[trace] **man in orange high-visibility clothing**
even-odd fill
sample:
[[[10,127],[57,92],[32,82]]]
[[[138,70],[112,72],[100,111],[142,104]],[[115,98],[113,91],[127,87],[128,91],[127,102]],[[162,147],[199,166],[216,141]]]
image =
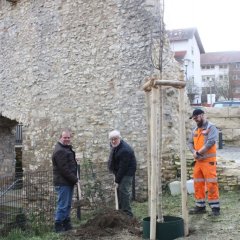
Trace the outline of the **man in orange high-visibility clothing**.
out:
[[[216,154],[216,144],[218,137],[218,131],[216,127],[210,122],[206,120],[203,110],[199,109],[195,109],[190,119],[192,119],[196,122],[197,126],[193,130],[189,139],[188,145],[193,154],[194,160],[193,179],[194,177],[195,203],[195,207],[189,211],[189,214],[200,214],[206,212],[206,195],[205,186],[207,187],[208,197],[208,203],[212,210],[211,215],[213,216],[217,216],[220,214],[219,191],[217,180],[217,174],[216,167],[217,169]]]

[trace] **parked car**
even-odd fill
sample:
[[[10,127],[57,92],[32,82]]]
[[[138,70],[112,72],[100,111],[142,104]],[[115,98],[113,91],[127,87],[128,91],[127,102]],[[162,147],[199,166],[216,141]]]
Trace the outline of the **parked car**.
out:
[[[217,108],[228,107],[240,107],[240,101],[219,101],[214,103],[213,102],[213,107]]]

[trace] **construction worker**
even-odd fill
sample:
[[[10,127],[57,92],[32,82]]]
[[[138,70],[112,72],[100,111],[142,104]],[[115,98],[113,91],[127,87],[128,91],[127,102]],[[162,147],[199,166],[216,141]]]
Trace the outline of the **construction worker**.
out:
[[[213,124],[206,120],[203,110],[199,109],[195,109],[192,114],[190,118],[196,122],[197,126],[193,130],[189,139],[188,145],[193,154],[194,160],[193,179],[194,177],[195,203],[195,207],[189,211],[189,214],[197,214],[206,213],[206,187],[208,194],[208,203],[212,211],[210,215],[214,216],[218,216],[220,214],[219,191],[217,180],[217,174],[216,169],[217,165],[216,158],[216,144],[218,137],[218,130]]]

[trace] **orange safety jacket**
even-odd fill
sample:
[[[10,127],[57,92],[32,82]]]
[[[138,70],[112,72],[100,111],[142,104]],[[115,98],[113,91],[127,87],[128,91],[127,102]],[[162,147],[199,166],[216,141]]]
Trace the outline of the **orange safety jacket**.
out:
[[[206,121],[201,128],[196,127],[193,131],[192,133],[192,137],[190,138],[189,145],[191,152],[200,150],[203,146],[206,146],[207,150],[206,152],[194,160],[206,161],[211,162],[216,161],[216,152],[217,148],[216,143],[218,137],[218,133],[217,129],[214,125],[207,121]],[[210,131],[211,129],[211,133],[210,135]]]

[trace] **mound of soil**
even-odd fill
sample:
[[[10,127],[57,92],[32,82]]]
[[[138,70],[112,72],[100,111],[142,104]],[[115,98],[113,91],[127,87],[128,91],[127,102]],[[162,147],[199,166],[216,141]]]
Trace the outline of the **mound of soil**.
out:
[[[105,209],[104,209],[93,218],[89,220],[86,224],[82,225],[77,229],[71,235],[77,237],[75,236],[83,237],[79,239],[96,239],[97,237],[110,236],[111,236],[124,229],[127,229],[129,233],[140,236],[141,234],[139,221],[135,218],[134,217],[130,217],[124,213],[123,212],[107,208]]]

